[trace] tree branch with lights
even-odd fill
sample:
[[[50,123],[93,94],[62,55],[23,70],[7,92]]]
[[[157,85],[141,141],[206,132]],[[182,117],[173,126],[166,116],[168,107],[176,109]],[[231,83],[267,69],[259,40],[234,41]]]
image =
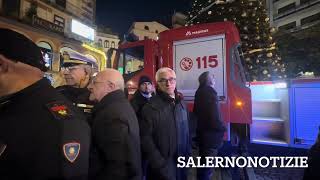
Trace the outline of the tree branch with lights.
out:
[[[283,79],[287,77],[286,72],[286,65],[283,63],[278,50],[277,45],[273,40],[272,36],[275,31],[275,28],[270,28],[269,19],[266,13],[265,7],[262,1],[254,0],[228,0],[224,1],[200,0],[192,0],[192,7],[188,14],[189,20],[188,25],[212,22],[231,21],[238,27],[242,44],[242,49],[244,53],[245,63],[248,75],[251,81],[261,81]]]

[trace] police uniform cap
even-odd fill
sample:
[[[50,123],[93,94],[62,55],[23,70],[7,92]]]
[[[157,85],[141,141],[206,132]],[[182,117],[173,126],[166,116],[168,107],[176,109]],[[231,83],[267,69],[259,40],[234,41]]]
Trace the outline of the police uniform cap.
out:
[[[70,51],[68,52],[64,52],[63,57],[63,62],[62,66],[65,67],[70,67],[78,65],[88,65],[92,67],[94,65],[95,65],[93,61],[92,61],[87,57],[77,52]]]
[[[1,28],[0,29],[0,38],[1,36],[0,45],[0,54],[4,55],[7,58],[11,60],[20,62],[37,68],[43,71],[47,71],[40,48],[33,42],[29,39],[23,35],[15,31],[9,29]]]

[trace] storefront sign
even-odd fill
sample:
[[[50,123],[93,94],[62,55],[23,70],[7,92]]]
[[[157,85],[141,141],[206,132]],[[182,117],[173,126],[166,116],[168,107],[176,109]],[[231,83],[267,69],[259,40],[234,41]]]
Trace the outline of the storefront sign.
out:
[[[83,24],[76,20],[72,19],[72,23],[71,27],[72,25],[71,31],[76,34],[88,39],[92,41],[94,41],[95,31],[94,29],[84,24]]]
[[[51,22],[41,18],[37,17],[38,16],[33,16],[33,19],[32,24],[35,25],[36,25],[43,28],[56,33],[63,34],[64,34],[64,28]]]

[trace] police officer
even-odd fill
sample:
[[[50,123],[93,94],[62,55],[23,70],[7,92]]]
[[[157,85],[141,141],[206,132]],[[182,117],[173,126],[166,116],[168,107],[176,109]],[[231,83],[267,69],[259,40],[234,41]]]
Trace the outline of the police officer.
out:
[[[90,136],[90,130],[88,125],[84,120],[82,113],[75,108],[69,101],[55,90],[43,76],[45,69],[44,62],[39,48],[30,40],[21,34],[8,29],[0,29],[0,35],[1,39],[0,44],[0,179],[87,179],[88,167]]]
[[[92,108],[93,108],[94,102],[90,101],[89,98],[90,93],[87,87],[94,72],[94,66],[95,64],[86,57],[79,54],[75,52],[64,52],[63,59],[62,71],[66,82],[66,85],[58,87],[57,86],[57,90],[70,100],[77,107],[87,115],[87,118],[91,112]]]

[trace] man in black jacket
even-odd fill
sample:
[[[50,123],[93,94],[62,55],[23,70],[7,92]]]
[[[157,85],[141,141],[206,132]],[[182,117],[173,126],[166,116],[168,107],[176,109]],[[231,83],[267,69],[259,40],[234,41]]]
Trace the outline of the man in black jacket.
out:
[[[14,179],[87,179],[90,141],[90,130],[88,125],[85,121],[82,113],[72,106],[72,104],[52,87],[47,79],[43,78],[45,67],[39,47],[23,35],[8,29],[0,29],[0,35],[1,39],[0,44],[0,180]]]
[[[141,119],[141,114],[143,106],[150,100],[152,96],[153,90],[152,80],[147,76],[144,75],[139,78],[138,88],[134,94],[132,99],[131,100],[131,104],[136,113],[139,123],[140,125]],[[142,157],[142,174],[145,179],[146,169],[147,163],[144,157]]]
[[[212,73],[208,71],[203,73],[199,77],[199,87],[196,92],[195,96],[194,107],[194,112],[197,117],[197,137],[199,145],[199,155],[203,161],[206,156],[216,156],[218,152],[219,147],[221,147],[223,142],[223,137],[225,129],[221,118],[217,93],[214,88],[215,81]],[[199,168],[197,175],[198,180],[207,180],[211,179],[212,175],[212,169],[206,168]]]
[[[142,114],[142,119],[140,125],[143,156],[145,156],[148,162],[147,173],[147,179],[154,180],[187,180],[187,171],[183,168],[177,168],[177,160],[178,156],[183,156],[187,158],[190,154],[190,145],[188,119],[188,111],[186,106],[180,97],[176,94],[176,76],[173,70],[165,67],[158,70],[156,74],[157,88],[157,94],[143,107]]]
[[[91,93],[90,95],[90,99],[98,102],[95,106],[92,113],[92,123],[93,153],[91,167],[91,175],[90,179],[130,180],[141,180],[141,161],[140,142],[138,121],[134,112],[123,91],[124,87],[124,81],[122,75],[117,71],[113,69],[107,69],[97,74],[88,87]]]
[[[152,84],[152,80],[147,76],[141,76],[139,79],[138,87],[139,87],[134,94],[133,97],[130,102],[137,115],[138,120],[140,121],[141,117],[141,112],[144,105],[149,101],[152,96],[152,91],[153,89]]]
[[[319,170],[320,162],[320,128],[319,126],[318,138],[317,136],[316,143],[310,148],[308,158],[308,167],[305,169],[304,174],[303,180],[307,180],[320,179],[320,174]]]

